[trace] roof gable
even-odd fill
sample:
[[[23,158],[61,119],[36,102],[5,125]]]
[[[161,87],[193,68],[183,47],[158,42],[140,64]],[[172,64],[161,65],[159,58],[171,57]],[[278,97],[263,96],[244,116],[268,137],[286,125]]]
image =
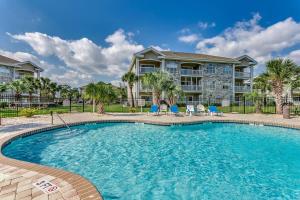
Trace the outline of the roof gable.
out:
[[[149,47],[141,51],[136,53],[135,56],[140,57],[138,56],[143,56],[145,53],[152,52],[160,56],[165,56],[163,53],[152,47]]]
[[[252,58],[251,57],[247,55],[242,55],[244,56],[241,56],[237,58],[236,59],[240,61],[243,61],[250,62],[255,65],[257,64],[257,61]]]

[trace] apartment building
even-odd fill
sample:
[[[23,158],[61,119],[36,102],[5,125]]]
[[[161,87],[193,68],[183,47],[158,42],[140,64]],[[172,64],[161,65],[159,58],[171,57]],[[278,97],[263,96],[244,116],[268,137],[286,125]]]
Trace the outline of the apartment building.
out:
[[[133,55],[129,71],[131,71],[138,75],[139,81],[135,84],[133,92],[136,99],[142,98],[148,101],[152,101],[152,92],[143,87],[141,79],[144,74],[158,70],[164,71],[170,74],[174,77],[174,81],[180,86],[184,92],[184,101],[192,103],[208,101],[219,103],[226,101],[240,98],[245,93],[252,92],[253,80],[253,69],[257,62],[252,58],[246,55],[235,58],[231,58],[202,54],[166,51],[160,51],[152,47],[150,47]]]
[[[25,76],[33,76],[37,78],[41,77],[40,76],[40,72],[44,70],[30,61],[21,62],[14,59],[12,59],[2,55],[0,55],[0,82],[1,84],[6,83],[8,83],[14,80],[20,79]]]

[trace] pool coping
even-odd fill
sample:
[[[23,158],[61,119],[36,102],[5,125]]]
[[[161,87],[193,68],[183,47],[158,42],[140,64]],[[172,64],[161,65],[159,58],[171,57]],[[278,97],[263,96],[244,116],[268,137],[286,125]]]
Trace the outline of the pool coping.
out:
[[[46,166],[24,161],[18,160],[4,156],[2,152],[3,149],[14,140],[47,131],[65,127],[62,123],[59,125],[53,125],[28,131],[24,131],[10,135],[0,139],[0,164],[18,168],[19,169],[25,169],[32,172],[36,172],[42,175],[46,176],[50,176],[66,182],[71,186],[69,190],[75,190],[76,194],[73,195],[72,198],[65,197],[64,199],[100,200],[104,199],[101,194],[94,185],[94,184],[82,176],[74,173],[59,169]],[[141,119],[101,119],[95,120],[68,123],[69,126],[73,126],[86,124],[101,123],[143,123],[147,124],[168,126],[175,125],[192,125],[212,122],[215,123],[235,123],[244,124],[261,125],[287,128],[298,129],[300,130],[300,125],[288,124],[281,123],[275,122],[267,122],[260,120],[250,120],[222,119],[209,119],[193,121],[177,122],[160,122],[151,120]],[[69,191],[58,191],[62,193]],[[65,195],[61,194],[63,196]]]

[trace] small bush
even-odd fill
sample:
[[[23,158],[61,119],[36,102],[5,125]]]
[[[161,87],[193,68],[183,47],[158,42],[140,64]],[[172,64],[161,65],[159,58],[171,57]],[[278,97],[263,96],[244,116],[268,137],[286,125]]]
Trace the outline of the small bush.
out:
[[[8,103],[6,102],[0,102],[0,108],[3,108],[8,107]]]
[[[20,113],[21,115],[26,117],[30,117],[34,116],[35,112],[36,114],[36,109],[29,108],[25,108],[21,110]]]
[[[131,113],[135,113],[136,112],[136,108],[132,107],[129,109],[130,114]]]

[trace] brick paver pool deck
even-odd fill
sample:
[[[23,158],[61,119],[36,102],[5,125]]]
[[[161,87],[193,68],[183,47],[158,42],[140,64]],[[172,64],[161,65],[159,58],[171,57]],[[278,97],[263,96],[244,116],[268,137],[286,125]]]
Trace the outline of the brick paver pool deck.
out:
[[[61,170],[26,162],[8,158],[0,154],[0,200],[81,200],[98,200],[102,199],[101,195],[94,185],[81,176]],[[101,115],[90,113],[73,113],[59,115],[69,124],[75,124],[87,122],[105,121],[116,121],[139,122],[166,125],[181,123],[195,123],[208,121],[229,122],[249,123],[288,127],[293,128],[300,128],[300,118],[296,117],[291,119],[283,119],[280,115],[240,114],[226,114],[222,117],[216,116],[183,116],[179,117],[167,115],[154,116],[143,114],[126,114],[118,113]],[[2,119],[2,126],[0,126],[0,144],[1,148],[14,139],[25,135],[38,133],[40,129],[45,130],[57,127],[63,126],[62,121],[56,116],[54,116],[54,124],[52,125],[50,116],[43,115],[30,118],[8,118]],[[58,187],[55,191],[49,193],[45,193],[33,184],[42,180],[46,181]]]

